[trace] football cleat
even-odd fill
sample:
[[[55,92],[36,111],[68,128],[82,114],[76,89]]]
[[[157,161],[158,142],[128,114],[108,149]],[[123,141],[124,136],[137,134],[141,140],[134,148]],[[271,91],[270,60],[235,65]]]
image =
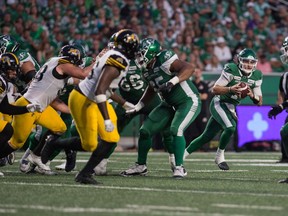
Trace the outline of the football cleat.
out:
[[[26,159],[22,159],[21,161],[20,159],[20,164],[19,168],[21,172],[26,173],[30,171],[31,169],[31,163]]]
[[[92,176],[92,174],[82,174],[78,173],[75,178],[75,181],[82,184],[91,184],[95,185],[100,184],[102,183],[96,181]]]
[[[0,177],[4,177],[4,173],[0,172]]]
[[[10,153],[7,157],[7,160],[8,164],[12,165],[14,163],[15,159],[15,153],[14,152]]]
[[[66,162],[63,162],[62,164],[55,166],[56,170],[61,170],[61,171],[65,170]]]
[[[278,183],[288,183],[288,178],[280,180],[279,179]]]
[[[173,174],[173,178],[180,179],[185,178],[183,177],[187,176],[187,172],[185,168],[184,169],[183,165],[179,166],[175,166],[175,168]]]
[[[139,175],[144,176],[148,173],[147,166],[145,164],[141,165],[137,164],[139,163],[134,163],[136,164],[132,167],[126,170],[121,172],[120,175],[125,176],[135,176]]]
[[[108,159],[105,159],[105,158],[92,170],[94,170],[94,174],[97,175],[102,176],[100,175],[104,176],[102,175],[107,175],[107,167]]]
[[[46,163],[48,164],[43,164],[41,160],[41,157],[36,155],[31,151],[30,150],[30,154],[27,158],[28,161],[33,164],[37,166],[38,166],[37,172],[38,171],[40,172],[38,173],[45,174],[45,172],[46,170],[48,174],[51,170],[51,169],[48,162]]]
[[[217,164],[216,162],[217,166],[218,164],[219,169],[224,170],[229,170],[229,168],[228,164],[224,161],[222,162]]]
[[[6,166],[8,162],[7,161],[7,157],[4,157],[0,159],[0,167]]]

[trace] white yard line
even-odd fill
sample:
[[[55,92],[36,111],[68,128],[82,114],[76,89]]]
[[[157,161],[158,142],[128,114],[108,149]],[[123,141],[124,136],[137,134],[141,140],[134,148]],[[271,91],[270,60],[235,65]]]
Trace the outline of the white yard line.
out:
[[[265,206],[251,205],[247,205],[231,204],[227,204],[215,203],[217,204],[212,204],[212,206],[214,206],[224,208],[233,208],[244,209],[248,209],[265,210],[282,211],[284,207],[278,206]]]
[[[74,187],[85,188],[94,188],[98,190],[101,189],[108,189],[119,190],[134,191],[155,192],[179,193],[204,194],[209,194],[218,196],[221,195],[229,195],[240,196],[247,195],[245,196],[265,197],[283,197],[288,198],[288,194],[280,194],[258,193],[250,193],[242,192],[244,193],[238,192],[239,193],[231,192],[210,191],[192,190],[185,190],[163,189],[156,188],[138,187],[128,187],[110,186],[96,185],[98,186],[92,185],[68,184],[53,184],[37,183],[15,182],[1,182],[1,184],[12,185],[34,186],[38,186],[43,187],[43,186],[56,187],[71,187],[76,188]]]

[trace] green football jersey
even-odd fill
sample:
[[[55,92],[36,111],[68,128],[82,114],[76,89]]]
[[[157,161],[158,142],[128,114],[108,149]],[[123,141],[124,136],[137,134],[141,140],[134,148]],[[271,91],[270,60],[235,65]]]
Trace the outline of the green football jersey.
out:
[[[125,77],[122,78],[119,84],[119,92],[122,97],[126,100],[132,103],[136,103],[139,101],[148,85],[148,83],[147,82],[143,80],[142,74],[142,70],[136,65],[134,60],[132,60],[131,59],[129,68],[127,73]]]
[[[171,64],[179,57],[172,51],[164,50],[156,57],[156,61],[154,64],[152,69],[145,69],[143,73],[144,78],[148,81],[149,85],[153,88],[155,92],[159,92],[159,87],[163,84],[167,82],[172,78],[178,74],[171,73],[170,68]],[[162,99],[166,101],[170,106],[176,106],[194,95],[199,96],[198,90],[190,79],[177,84],[172,88],[170,92],[160,92]]]
[[[240,82],[243,82],[250,86],[251,90],[257,86],[261,86],[263,77],[262,72],[258,70],[256,70],[252,72],[247,76],[244,75],[235,63],[229,63],[225,65],[221,76],[224,76],[229,82],[227,86],[229,87],[234,85]],[[223,95],[218,95],[216,96],[220,97],[220,101],[230,103],[236,105],[237,105],[241,102],[242,98],[232,93],[228,93]]]

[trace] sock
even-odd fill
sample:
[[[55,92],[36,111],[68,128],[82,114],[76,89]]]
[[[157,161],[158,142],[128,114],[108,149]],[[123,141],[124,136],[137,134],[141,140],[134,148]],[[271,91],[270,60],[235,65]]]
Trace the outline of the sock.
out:
[[[219,148],[218,148],[216,152],[216,156],[215,161],[217,164],[221,163],[225,161],[224,153],[225,149],[223,150]]]
[[[44,146],[46,142],[46,140],[49,135],[52,135],[56,137],[59,137],[59,135],[55,135],[54,133],[49,130],[45,132],[41,138],[39,143],[38,144],[34,149],[33,152],[36,156],[40,156],[41,155],[41,151]]]
[[[174,136],[174,141],[173,139],[174,146],[175,158],[176,166],[180,166],[183,165],[183,159],[184,151],[186,146],[186,142],[184,136]]]
[[[184,160],[191,154],[185,149],[183,159]]]
[[[151,137],[146,137],[148,138],[144,137],[146,138],[141,137],[141,133],[139,138],[138,145],[138,157],[137,162],[139,165],[143,165],[146,164],[147,160],[147,156],[150,149],[152,145],[152,142]]]
[[[110,150],[105,158],[106,158],[106,160],[109,158],[114,151],[117,145],[116,143],[112,143],[114,144],[110,144],[112,145],[111,150]]]

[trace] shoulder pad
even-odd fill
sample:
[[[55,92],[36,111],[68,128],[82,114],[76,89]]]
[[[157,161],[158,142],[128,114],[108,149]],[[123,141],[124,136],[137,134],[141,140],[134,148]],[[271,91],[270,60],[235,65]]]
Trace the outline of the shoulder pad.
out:
[[[26,51],[24,50],[19,50],[15,53],[18,58],[20,62],[29,57],[30,54]]]
[[[106,65],[114,66],[115,67],[121,70],[125,70],[128,65],[128,64],[127,60],[119,55],[115,54],[113,54],[109,56],[106,61]]]
[[[227,73],[231,73],[238,72],[238,68],[236,64],[232,63],[228,63],[224,65],[224,69],[223,70]]]

